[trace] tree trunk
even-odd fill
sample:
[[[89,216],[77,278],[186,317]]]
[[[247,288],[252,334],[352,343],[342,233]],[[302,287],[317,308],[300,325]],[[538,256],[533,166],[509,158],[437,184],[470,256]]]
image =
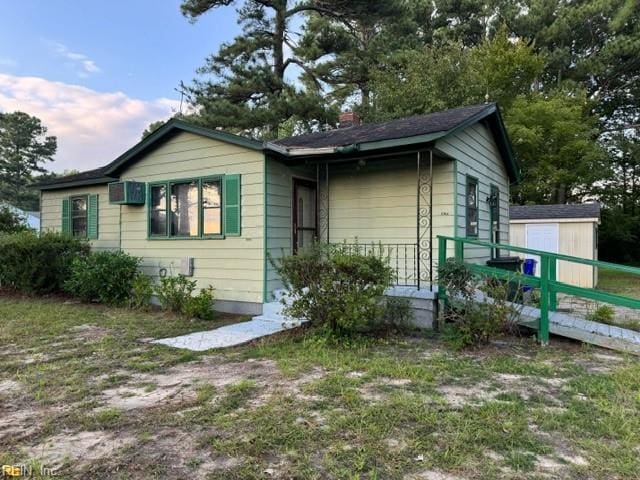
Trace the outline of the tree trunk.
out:
[[[274,7],[276,11],[275,16],[275,24],[273,44],[274,58],[274,72],[280,83],[280,92],[282,89],[282,85],[284,82],[284,75],[285,71],[284,66],[284,44],[286,28],[287,14],[287,4],[286,0],[281,1]]]

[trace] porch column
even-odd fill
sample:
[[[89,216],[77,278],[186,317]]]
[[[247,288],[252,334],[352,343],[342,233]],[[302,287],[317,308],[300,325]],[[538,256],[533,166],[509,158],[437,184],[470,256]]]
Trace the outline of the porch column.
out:
[[[416,282],[419,290],[425,281],[429,283],[429,289],[432,290],[433,286],[433,221],[432,214],[433,192],[433,153],[431,149],[428,152],[428,159],[424,159],[424,152],[417,152],[417,193],[416,230]]]
[[[316,165],[316,169],[318,196],[317,216],[318,228],[318,232],[317,236],[319,241],[325,240],[328,244],[330,240],[329,221],[329,167],[328,163]]]

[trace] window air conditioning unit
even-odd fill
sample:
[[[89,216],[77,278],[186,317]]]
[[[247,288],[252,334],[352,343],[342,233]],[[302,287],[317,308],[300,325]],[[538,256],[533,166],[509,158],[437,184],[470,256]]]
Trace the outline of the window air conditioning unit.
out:
[[[128,205],[145,205],[145,196],[146,186],[144,182],[126,181],[122,181],[108,184],[109,192],[109,203],[113,204]]]

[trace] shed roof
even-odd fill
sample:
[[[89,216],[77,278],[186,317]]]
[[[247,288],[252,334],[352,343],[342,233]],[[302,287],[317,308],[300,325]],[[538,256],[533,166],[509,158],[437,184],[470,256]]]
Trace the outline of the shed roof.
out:
[[[514,205],[510,206],[510,220],[533,220],[556,219],[577,219],[600,218],[600,203],[596,203],[574,204],[536,205]]]

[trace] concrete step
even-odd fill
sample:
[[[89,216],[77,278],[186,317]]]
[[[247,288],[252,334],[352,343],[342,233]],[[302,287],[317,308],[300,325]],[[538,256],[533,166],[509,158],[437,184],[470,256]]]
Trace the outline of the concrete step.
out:
[[[285,306],[279,301],[263,303],[263,309],[262,314],[253,318],[254,320],[269,321],[277,323],[282,323],[287,325],[296,326],[304,322],[304,320],[291,318],[283,314],[283,310]],[[281,294],[280,298],[284,298]]]
[[[271,302],[265,303],[263,305],[262,315],[265,316],[281,315],[285,305],[279,302]]]

